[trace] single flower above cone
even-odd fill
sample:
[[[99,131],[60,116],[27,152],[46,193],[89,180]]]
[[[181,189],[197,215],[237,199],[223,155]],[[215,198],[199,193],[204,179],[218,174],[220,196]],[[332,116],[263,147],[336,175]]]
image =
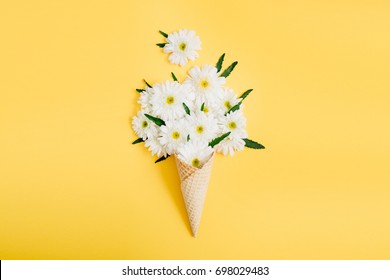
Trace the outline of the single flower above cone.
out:
[[[176,64],[181,66],[185,66],[188,62],[188,60],[194,61],[198,56],[197,51],[201,49],[201,42],[199,38],[195,33],[195,31],[183,29],[171,34],[165,34],[167,35],[166,39],[167,43],[165,44],[163,49],[165,53],[169,53],[169,60],[172,64]]]

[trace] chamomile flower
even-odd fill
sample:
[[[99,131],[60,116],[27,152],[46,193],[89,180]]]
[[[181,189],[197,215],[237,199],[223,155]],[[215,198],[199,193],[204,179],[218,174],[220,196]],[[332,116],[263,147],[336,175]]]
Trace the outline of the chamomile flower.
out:
[[[187,103],[192,101],[193,95],[191,91],[187,89],[187,86],[184,86],[177,82],[166,81],[165,83],[158,83],[153,86],[153,93],[150,99],[150,102],[152,107],[151,109],[154,116],[158,116],[164,120],[172,120],[177,119],[183,117],[186,113],[183,106],[183,103]]]
[[[137,135],[144,140],[152,136],[156,136],[158,134],[156,125],[151,121],[145,117],[145,111],[140,110],[137,115],[133,117],[132,122],[132,126]]]
[[[238,104],[241,100],[242,99],[238,98],[233,89],[228,88],[224,87],[226,88],[223,88],[221,94],[218,99],[217,102],[216,107],[218,111],[218,113],[223,115],[224,114],[228,112],[232,107]]]
[[[167,40],[167,44],[165,44],[164,49],[164,53],[171,53],[168,58],[171,63],[178,65],[183,66],[187,64],[189,59],[193,61],[198,57],[197,51],[201,49],[201,42],[199,38],[194,31],[190,30],[183,29],[168,35]]]
[[[188,134],[187,127],[188,126],[184,118],[180,120],[170,121],[166,121],[164,125],[160,127],[160,135],[159,140],[168,154],[172,154],[176,152],[178,147],[182,144],[186,142]]]
[[[218,103],[213,103],[208,100],[203,100],[200,98],[196,98],[194,104],[194,106],[193,111],[197,113],[202,112],[203,114],[215,116],[218,114],[216,114],[217,110],[216,105]],[[203,111],[201,110],[202,108],[203,105]]]
[[[140,96],[138,102],[141,106],[141,109],[146,113],[150,113],[151,111],[152,106],[150,101],[153,94],[154,93],[153,88],[151,88],[147,86],[144,91],[140,92]]]
[[[220,129],[223,133],[227,132],[231,132],[228,138],[233,138],[237,136],[241,138],[245,138],[247,137],[247,133],[245,129],[246,124],[246,120],[243,114],[242,110],[237,110],[219,118],[219,125]]]
[[[188,123],[188,130],[191,140],[199,140],[207,143],[216,137],[219,130],[216,119],[211,115],[207,115],[201,112],[197,112],[199,113],[194,113],[186,116]]]
[[[177,154],[179,159],[192,166],[197,168],[201,168],[212,156],[213,152],[213,150],[209,145],[208,147],[208,143],[203,141],[192,140],[187,142],[186,142],[178,148],[178,152]]]
[[[157,157],[166,156],[167,156],[167,152],[156,136],[150,136],[152,137],[147,137],[149,138],[145,140],[145,145],[152,154],[153,155],[157,155]]]
[[[226,156],[227,155],[233,156],[236,151],[240,151],[244,149],[245,144],[244,140],[236,135],[237,136],[228,137],[223,140],[218,144],[215,147],[216,152],[220,153]]]
[[[195,66],[189,70],[189,77],[185,80],[184,84],[191,85],[195,92],[197,98],[201,99],[203,102],[207,100],[213,103],[220,93],[222,85],[226,82],[224,77],[219,77],[216,67],[210,65],[206,65],[201,68],[199,66]]]
[[[219,118],[219,125],[220,129],[223,133],[230,132],[230,135],[223,140],[217,145],[215,147],[216,151],[224,155],[228,154],[232,156],[235,152],[243,149],[245,145],[243,138],[247,138],[247,133],[245,129],[246,124],[246,120],[241,109],[228,114],[225,116]]]

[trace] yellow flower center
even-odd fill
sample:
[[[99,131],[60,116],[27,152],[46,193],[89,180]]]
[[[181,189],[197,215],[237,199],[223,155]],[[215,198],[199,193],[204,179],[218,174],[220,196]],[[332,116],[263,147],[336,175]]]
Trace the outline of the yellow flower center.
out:
[[[235,122],[229,122],[228,125],[229,129],[234,130],[237,126]]]
[[[203,126],[200,126],[200,125],[196,127],[196,131],[198,134],[202,134],[204,131],[204,130]]]
[[[146,128],[148,126],[148,122],[147,121],[143,121],[141,125],[143,127],[141,128]]]
[[[224,104],[224,105],[229,111],[231,108],[232,107],[230,102],[229,101],[225,101]]]
[[[194,158],[192,161],[192,166],[195,167],[199,167],[200,165],[200,160],[198,158]]]
[[[203,80],[201,80],[200,83],[200,87],[204,89],[205,89],[209,86],[209,82],[205,79]]]
[[[166,103],[170,105],[174,103],[175,100],[173,96],[168,96],[166,99]]]
[[[180,138],[180,133],[176,131],[174,131],[171,136],[172,138],[176,140]]]
[[[203,110],[204,113],[208,113],[209,111],[210,110],[206,107],[204,107]]]
[[[184,42],[180,44],[179,47],[180,50],[183,51],[186,49],[186,45]]]

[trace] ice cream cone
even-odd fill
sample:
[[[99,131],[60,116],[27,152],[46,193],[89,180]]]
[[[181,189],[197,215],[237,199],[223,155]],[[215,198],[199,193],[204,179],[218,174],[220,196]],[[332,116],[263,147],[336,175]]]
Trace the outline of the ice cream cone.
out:
[[[185,204],[192,231],[194,237],[196,237],[200,223],[201,217],[209,182],[212,166],[214,158],[214,154],[201,168],[197,168],[189,165],[182,161],[176,156],[175,157],[176,163],[180,178],[181,182],[181,189]]]

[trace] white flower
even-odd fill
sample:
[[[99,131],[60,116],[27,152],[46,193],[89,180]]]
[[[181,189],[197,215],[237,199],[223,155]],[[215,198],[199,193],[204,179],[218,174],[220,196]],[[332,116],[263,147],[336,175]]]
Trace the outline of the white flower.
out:
[[[201,112],[196,113],[192,113],[189,117],[187,114],[186,118],[188,121],[188,131],[190,135],[190,139],[197,139],[207,143],[216,137],[219,130],[216,119],[210,114],[205,114]]]
[[[150,113],[151,111],[152,106],[150,101],[152,96],[154,92],[153,89],[147,86],[144,91],[140,92],[140,96],[138,102],[141,106],[141,109],[146,113]]]
[[[150,99],[150,102],[152,106],[152,114],[157,117],[162,118],[164,121],[177,119],[183,117],[186,113],[183,106],[183,103],[188,103],[192,101],[193,97],[192,91],[188,90],[188,86],[184,86],[177,82],[166,81],[165,83],[158,83],[153,86],[153,93]]]
[[[221,92],[221,94],[217,101],[216,107],[218,111],[219,114],[223,115],[229,111],[232,107],[238,104],[241,100],[241,98],[238,98],[233,89],[227,88],[223,88]],[[242,106],[244,105],[240,105],[240,107]]]
[[[154,123],[145,117],[145,112],[141,110],[142,111],[139,111],[137,115],[133,117],[132,122],[132,126],[137,135],[144,140],[150,137],[155,136],[158,134],[157,127]]]
[[[209,146],[207,142],[199,141],[195,140],[191,140],[187,142],[186,142],[178,148],[178,158],[183,161],[189,165],[190,165],[197,168],[201,168],[211,157],[213,153],[213,149]]]
[[[158,139],[158,137],[152,136],[151,137],[147,137],[149,138],[145,140],[145,145],[152,154],[152,155],[156,155],[159,157],[163,156],[167,156],[167,153],[164,147],[163,147]]]
[[[199,96],[202,102],[206,101],[214,102],[218,96],[221,92],[221,88],[225,81],[225,77],[219,77],[216,67],[210,65],[206,65],[201,68],[199,66],[195,66],[189,70],[189,77],[185,80],[184,84],[191,85],[195,92],[197,99],[199,94]]]
[[[232,133],[227,137],[231,139],[236,137],[245,138],[247,137],[247,133],[245,129],[246,124],[246,120],[243,114],[242,110],[237,110],[219,118],[219,126],[222,133],[230,132]]]
[[[236,151],[240,151],[244,149],[245,143],[243,139],[239,137],[235,136],[231,136],[233,137],[228,137],[223,140],[217,145],[215,147],[216,151],[226,156],[228,154],[232,157]]]
[[[215,104],[207,100],[202,100],[201,98],[197,98],[194,103],[193,111],[197,113],[202,112],[203,114],[210,115],[216,115],[216,111]],[[202,106],[203,104],[203,111],[201,111]]]
[[[229,136],[222,140],[219,144],[215,146],[216,151],[224,155],[228,154],[232,156],[235,152],[235,151],[239,151],[243,149],[245,145],[244,138],[247,138],[247,133],[245,129],[246,124],[246,120],[241,110],[237,110],[228,114],[225,116],[219,118],[219,124],[221,133],[230,132]]]
[[[172,154],[176,152],[178,147],[182,144],[187,141],[188,134],[187,129],[188,124],[186,123],[185,119],[180,119],[182,120],[170,121],[165,122],[166,124],[160,127],[160,135],[159,140],[168,154]]]
[[[195,32],[191,30],[187,31],[186,29],[183,29],[168,35],[167,40],[168,43],[164,45],[164,53],[171,53],[168,58],[172,64],[179,64],[181,67],[187,64],[189,59],[193,61],[198,57],[197,51],[201,49],[201,42],[198,36],[196,36]]]

